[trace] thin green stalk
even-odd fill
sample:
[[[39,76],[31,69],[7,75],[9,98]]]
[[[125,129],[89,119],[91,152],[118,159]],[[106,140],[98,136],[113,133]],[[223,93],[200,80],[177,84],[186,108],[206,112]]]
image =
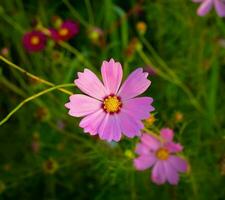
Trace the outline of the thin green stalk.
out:
[[[176,75],[173,70],[170,69],[166,63],[156,52],[150,43],[149,43],[142,35],[141,40],[145,46],[146,46],[149,51],[155,58],[160,66],[164,68],[170,75],[176,78]]]
[[[83,18],[79,13],[80,12],[77,12],[75,8],[70,4],[68,0],[63,0],[63,3],[67,6],[70,11],[75,17],[76,18],[77,18],[82,25],[86,27],[89,27],[89,25]]]
[[[23,28],[18,24],[20,23],[16,23],[13,19],[6,15],[1,15],[2,18],[15,29],[22,34],[24,33],[24,32]]]
[[[151,65],[151,67],[155,70],[157,74],[166,80],[171,81],[171,78],[168,76],[162,71],[157,67],[155,67],[151,61],[141,49],[138,49],[137,51],[139,55],[146,64]]]
[[[174,72],[173,77],[168,76],[168,75],[158,68],[155,67],[150,60],[145,54],[142,50],[138,50],[138,52],[140,56],[146,64],[152,65],[150,66],[155,70],[157,74],[166,80],[175,84],[178,86],[186,93],[190,100],[192,105],[198,110],[198,111],[203,112],[203,110],[201,106],[197,100],[187,86],[182,83],[175,73]]]
[[[1,82],[7,87],[17,94],[23,97],[26,97],[26,93],[15,85],[6,79],[5,77],[1,76],[0,78],[0,82]]]
[[[22,106],[28,102],[45,94],[54,90],[65,87],[71,87],[75,85],[70,83],[68,84],[63,84],[52,87],[42,91],[31,96],[27,98],[18,105],[4,118],[0,121],[0,126],[2,125],[9,120],[12,115],[19,110]]]
[[[79,51],[75,48],[69,44],[65,42],[59,42],[59,45],[64,48],[71,52],[72,53],[76,56],[77,56],[78,60],[86,65],[86,67],[92,68],[93,69],[92,65]]]
[[[15,69],[16,69],[21,72],[27,76],[31,77],[32,79],[37,80],[37,81],[45,84],[49,86],[54,86],[56,85],[39,77],[28,72],[22,68],[8,60],[2,56],[0,56],[0,60],[1,60],[7,64],[11,67]],[[67,94],[72,95],[72,92],[69,91],[65,89],[58,88],[56,88],[62,92],[66,93]]]
[[[91,5],[90,0],[85,0],[86,8],[87,6],[87,11],[89,18],[89,22],[90,24],[94,24],[94,15],[93,14]]]

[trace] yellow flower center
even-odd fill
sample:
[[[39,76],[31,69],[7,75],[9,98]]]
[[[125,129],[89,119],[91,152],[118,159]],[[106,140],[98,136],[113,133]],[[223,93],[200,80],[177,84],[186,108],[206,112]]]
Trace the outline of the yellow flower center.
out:
[[[156,157],[161,160],[167,160],[169,156],[169,154],[168,150],[164,148],[160,148],[160,149],[156,151]]]
[[[40,41],[39,37],[37,36],[32,36],[30,40],[31,44],[34,45],[38,45]]]
[[[103,109],[107,112],[112,114],[115,113],[119,112],[121,108],[122,104],[122,101],[121,103],[120,98],[114,95],[111,95],[107,97],[104,100],[103,105]]]
[[[59,31],[59,35],[61,36],[65,36],[68,35],[69,31],[67,28],[61,28]]]

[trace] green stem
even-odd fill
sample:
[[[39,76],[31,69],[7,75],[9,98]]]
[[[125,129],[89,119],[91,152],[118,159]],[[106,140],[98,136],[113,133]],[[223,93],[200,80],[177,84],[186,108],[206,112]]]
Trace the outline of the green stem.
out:
[[[0,126],[4,124],[5,122],[9,120],[12,115],[17,111],[25,104],[30,101],[43,95],[54,90],[65,87],[71,87],[75,85],[73,84],[69,83],[71,84],[63,84],[52,87],[42,91],[27,98],[14,108],[5,118],[0,121]]]
[[[28,72],[22,68],[8,60],[2,56],[0,56],[0,60],[1,60],[7,64],[11,67],[18,70],[19,71],[23,73],[27,76],[31,77],[32,79],[37,80],[37,81],[45,84],[49,86],[54,86],[56,85],[39,77]],[[56,88],[62,92],[66,93],[67,94],[72,95],[72,92],[69,91],[64,89],[58,88]]]
[[[170,76],[166,75],[163,71],[158,68],[155,67],[150,60],[145,54],[142,50],[138,50],[138,52],[140,56],[146,64],[152,65],[150,66],[155,70],[157,74],[166,80],[175,84],[178,86],[186,93],[190,100],[192,105],[199,111],[200,111],[202,114],[203,110],[201,106],[197,100],[187,86],[183,84],[176,74],[173,72],[174,73],[170,73]]]
[[[93,14],[91,5],[89,0],[85,0],[85,3],[86,5],[89,18],[89,20],[90,24],[94,24],[94,15]]]
[[[86,65],[86,67],[93,68],[91,63],[75,48],[69,44],[65,42],[61,41],[60,43],[59,41],[59,45],[64,48],[71,52],[72,53],[76,56],[77,56],[78,60]]]
[[[87,28],[88,26],[89,28],[89,25],[83,18],[79,13],[79,12],[76,11],[74,7],[70,4],[68,0],[63,0],[63,2],[68,8],[75,17],[76,18],[78,19],[81,24]]]
[[[23,97],[26,97],[26,93],[15,85],[6,79],[5,77],[1,76],[0,78],[0,82],[1,82],[7,87],[17,94]]]

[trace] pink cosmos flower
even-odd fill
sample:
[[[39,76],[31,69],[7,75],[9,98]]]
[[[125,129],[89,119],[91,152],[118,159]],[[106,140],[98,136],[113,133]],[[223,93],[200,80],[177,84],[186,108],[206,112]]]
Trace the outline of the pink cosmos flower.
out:
[[[83,73],[78,72],[78,78],[74,82],[79,89],[87,95],[77,94],[70,96],[70,102],[64,105],[69,109],[69,115],[76,117],[84,117],[80,123],[80,127],[84,128],[84,132],[88,132],[92,135],[98,135],[102,140],[113,141],[120,141],[122,133],[129,138],[136,136],[140,136],[140,130],[144,127],[141,120],[149,118],[150,114],[154,109],[151,104],[154,100],[150,97],[136,97],[146,91],[151,82],[147,79],[148,73],[144,73],[142,68],[139,68],[132,72],[120,88],[123,73],[121,64],[111,59],[109,62],[103,61],[101,69],[102,79],[103,77],[103,84],[92,71],[85,69]]]
[[[176,153],[181,152],[183,148],[180,144],[173,142],[173,137],[174,135],[173,130],[166,128],[160,130],[160,137],[158,138],[148,134],[143,134],[141,138],[141,143],[138,144],[136,148],[136,153],[140,156],[134,160],[134,165],[137,170],[144,170],[153,167],[151,178],[154,183],[159,184],[164,184],[167,180],[171,184],[176,185],[179,180],[178,172],[186,172],[188,166],[187,162],[183,159],[176,155]]]
[[[201,3],[201,4],[198,10],[197,9],[197,13],[199,16],[203,16],[207,14],[212,8],[214,6],[217,13],[220,17],[225,17],[225,0],[191,0],[194,2]]]
[[[71,20],[68,20],[64,21],[58,29],[49,29],[51,34],[52,39],[56,41],[66,41],[70,39],[76,35],[77,35],[79,31],[79,27],[78,23],[75,22]]]
[[[23,37],[22,41],[24,46],[27,51],[32,52],[42,51],[45,47],[47,38],[46,37],[41,31],[30,31],[32,32],[27,32]]]

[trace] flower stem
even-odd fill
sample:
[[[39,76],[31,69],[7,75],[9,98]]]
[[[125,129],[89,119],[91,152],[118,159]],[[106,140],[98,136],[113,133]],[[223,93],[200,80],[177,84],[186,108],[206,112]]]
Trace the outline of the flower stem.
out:
[[[5,118],[0,121],[0,126],[4,124],[5,122],[9,120],[12,115],[17,111],[25,104],[30,101],[43,95],[54,90],[56,90],[65,87],[71,87],[75,85],[71,83],[67,84],[65,84],[57,85],[42,91],[33,95],[29,97],[24,100],[11,111]]]
[[[77,55],[78,60],[88,66],[85,66],[92,69],[93,69],[92,64],[87,60],[88,59],[84,57],[79,51],[80,50],[78,50],[69,44],[65,42],[61,41],[59,43],[60,46],[74,54],[76,57]]]
[[[37,81],[49,86],[54,86],[56,85],[39,77],[28,72],[22,68],[8,60],[2,56],[0,56],[0,60],[1,60],[7,64],[11,67],[18,70],[19,71],[23,73],[27,76],[28,76]],[[59,87],[60,88],[56,88],[62,92],[67,94],[72,95],[72,92],[69,91],[65,89],[63,89]]]

